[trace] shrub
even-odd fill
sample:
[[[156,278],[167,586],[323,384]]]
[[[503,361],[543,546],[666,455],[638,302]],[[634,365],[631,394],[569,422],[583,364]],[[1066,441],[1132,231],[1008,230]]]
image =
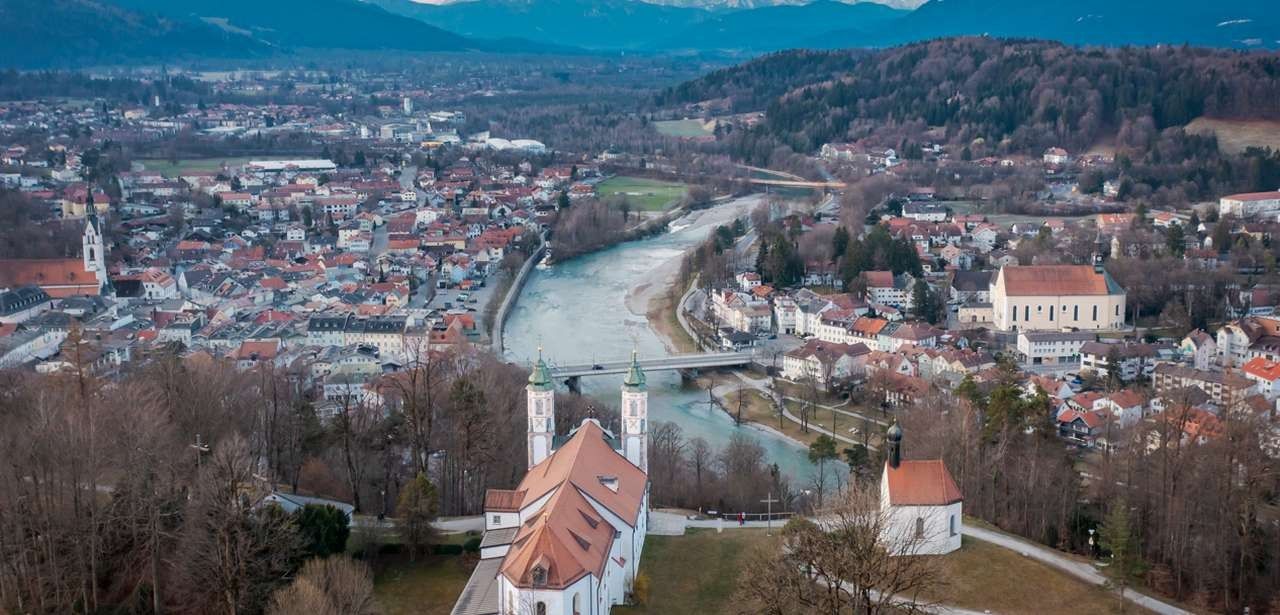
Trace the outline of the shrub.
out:
[[[650,594],[650,580],[647,574],[639,571],[632,583],[631,599],[634,604],[642,607],[648,603]]]
[[[331,505],[307,504],[293,514],[305,544],[305,548],[309,556],[323,557],[344,552],[350,532],[349,520],[345,512]]]
[[[464,543],[463,547],[464,551],[468,552],[473,553],[479,552],[481,543],[481,538],[477,537],[469,539]]]

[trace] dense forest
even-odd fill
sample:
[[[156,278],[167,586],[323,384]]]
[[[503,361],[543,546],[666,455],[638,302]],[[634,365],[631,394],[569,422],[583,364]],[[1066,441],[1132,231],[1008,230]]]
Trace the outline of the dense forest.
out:
[[[813,152],[824,143],[851,141],[873,136],[934,129],[935,139],[956,144],[985,143],[999,152],[1027,152],[1057,145],[1077,151],[1145,125],[1157,131],[1185,124],[1196,117],[1280,119],[1280,108],[1273,103],[1280,94],[1280,56],[1272,53],[1247,53],[1196,48],[1078,48],[1050,42],[955,37],[885,50],[858,58],[863,52],[790,52],[777,54],[671,88],[658,97],[661,104],[685,104],[728,98],[730,108],[739,109],[736,100],[756,102],[760,92],[775,92],[778,75],[792,75],[784,82],[793,87],[767,104],[765,123],[734,135],[733,153],[757,161],[781,145],[799,152]]]

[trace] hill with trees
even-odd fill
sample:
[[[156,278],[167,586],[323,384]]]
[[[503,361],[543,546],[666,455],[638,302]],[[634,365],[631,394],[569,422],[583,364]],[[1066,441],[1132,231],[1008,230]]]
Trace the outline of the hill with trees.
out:
[[[510,52],[567,51],[561,47],[518,40],[473,40],[358,0],[184,0],[176,3],[163,0],[8,0],[0,3],[0,67],[33,68],[79,68],[87,66],[160,62],[237,60],[291,55],[303,50],[345,50],[413,52],[465,51]]]
[[[27,67],[65,67],[133,61],[143,61],[200,56],[205,58],[252,57],[268,53],[269,49],[260,42],[238,33],[223,30],[209,24],[169,18],[136,12],[100,0],[5,0],[0,8],[0,65]]]
[[[993,153],[1038,151],[1053,145],[1081,151],[1104,139],[1116,139],[1118,145],[1147,144],[1166,128],[1182,126],[1198,117],[1280,120],[1280,108],[1273,103],[1280,95],[1280,54],[1181,47],[1131,48],[1081,48],[1050,42],[983,38],[942,39],[874,52],[802,51],[779,53],[670,88],[657,98],[665,106],[712,102],[736,110],[765,110],[766,121],[732,136],[734,153],[758,161],[781,145],[807,154],[827,143],[882,137],[893,143],[905,135],[939,142],[979,146]]]

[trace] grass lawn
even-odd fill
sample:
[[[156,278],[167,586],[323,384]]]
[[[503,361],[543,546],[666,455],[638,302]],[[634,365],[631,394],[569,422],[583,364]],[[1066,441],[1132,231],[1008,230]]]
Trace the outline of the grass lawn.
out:
[[[690,138],[714,135],[714,123],[708,122],[698,119],[684,119],[682,120],[670,120],[653,122],[655,128],[661,135],[684,138]]]
[[[1280,122],[1263,120],[1224,120],[1201,117],[1195,119],[1185,127],[1187,132],[1197,134],[1212,134],[1216,136],[1223,151],[1234,154],[1241,153],[1250,147],[1268,147],[1280,151]]]
[[[1108,613],[1119,612],[1119,603],[1114,595],[1017,553],[991,544],[964,537],[962,550],[939,558],[948,583],[935,598],[945,604],[976,610],[989,610],[996,613],[1038,613],[1043,614]],[[1125,608],[1128,613],[1149,613],[1130,602]]]
[[[405,555],[379,562],[376,568],[374,587],[375,596],[385,615],[448,615],[465,585],[475,564],[475,557],[451,556],[430,556],[411,563]]]
[[[158,159],[145,159],[137,161],[143,164],[146,170],[158,172],[166,176],[174,176],[187,171],[219,171],[224,164],[230,168],[241,166],[253,160],[286,160],[298,157],[262,156],[254,157],[233,157],[190,159],[179,159],[174,163],[168,160]]]
[[[735,613],[731,598],[742,569],[743,560],[750,547],[770,541],[763,530],[733,530],[718,534],[713,530],[693,530],[684,536],[647,536],[640,571],[650,577],[651,585],[649,604],[635,607],[615,607],[612,612],[621,615],[710,615]]]
[[[626,197],[635,211],[662,211],[670,208],[672,204],[684,196],[687,188],[686,184],[643,178],[617,176],[609,179],[597,185],[598,197],[605,198],[617,195]]]

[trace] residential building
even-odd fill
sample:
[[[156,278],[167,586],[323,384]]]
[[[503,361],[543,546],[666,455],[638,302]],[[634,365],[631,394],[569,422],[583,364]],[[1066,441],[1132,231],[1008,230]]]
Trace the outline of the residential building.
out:
[[[1099,377],[1106,377],[1112,369],[1111,362],[1116,360],[1119,379],[1128,382],[1140,378],[1150,378],[1158,362],[1170,360],[1176,355],[1174,349],[1166,344],[1150,344],[1131,342],[1104,342],[1090,341],[1083,344],[1080,349],[1082,372],[1093,372]]]
[[[1026,365],[1075,365],[1081,362],[1081,349],[1085,344],[1096,340],[1096,335],[1090,332],[1020,331],[1017,340],[1017,349]]]
[[[28,285],[0,293],[0,324],[19,324],[50,310],[52,305],[52,300],[48,294],[38,286]]]
[[[1256,387],[1255,381],[1235,373],[1216,371],[1208,371],[1167,363],[1162,363],[1156,367],[1153,375],[1154,393],[1167,398],[1183,387],[1196,387],[1208,395],[1210,400],[1220,408],[1229,409],[1242,402]]]
[[[1059,436],[1066,441],[1082,446],[1093,447],[1106,422],[1106,418],[1098,412],[1091,409],[1080,409],[1064,405],[1057,417]]]
[[[866,359],[871,350],[861,343],[850,344],[832,343],[817,339],[811,339],[803,346],[785,353],[783,359],[782,377],[793,382],[807,382],[811,380],[821,389],[830,390],[838,382],[863,378]]]
[[[1280,210],[1280,191],[1235,194],[1222,197],[1219,202],[1219,215],[1240,218],[1274,217]]]
[[[1240,369],[1243,376],[1257,384],[1257,391],[1269,400],[1274,400],[1280,396],[1280,364],[1264,357],[1255,357],[1244,364]]]
[[[1214,337],[1200,329],[1196,329],[1183,338],[1179,345],[1179,351],[1192,362],[1193,367],[1200,370],[1209,370],[1218,363],[1218,348]]]
[[[905,274],[895,276],[891,271],[867,271],[862,274],[865,284],[868,301],[874,304],[885,305],[901,309],[910,309],[912,305],[911,288],[912,278]]]
[[[1216,342],[1220,362],[1223,367],[1239,367],[1252,358],[1260,356],[1276,361],[1280,361],[1280,318],[1268,316],[1249,316],[1226,324],[1217,331]]]

